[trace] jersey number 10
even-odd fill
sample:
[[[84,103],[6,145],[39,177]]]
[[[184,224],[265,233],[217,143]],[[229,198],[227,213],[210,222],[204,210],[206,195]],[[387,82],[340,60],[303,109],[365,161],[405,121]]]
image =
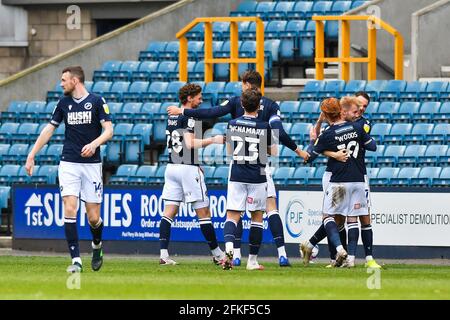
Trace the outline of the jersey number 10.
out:
[[[347,145],[343,144],[337,146],[337,149],[340,150],[347,149],[349,154],[349,156],[354,156],[352,157],[356,158],[358,157],[359,147],[359,143],[356,141],[350,141]]]

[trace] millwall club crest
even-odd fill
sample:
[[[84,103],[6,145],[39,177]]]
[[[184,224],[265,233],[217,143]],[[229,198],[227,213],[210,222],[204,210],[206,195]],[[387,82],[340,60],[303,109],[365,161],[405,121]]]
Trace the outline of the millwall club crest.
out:
[[[72,105],[70,105],[68,106],[69,112],[72,108]],[[56,108],[56,107],[55,106],[55,108]]]
[[[91,110],[92,108],[92,104],[88,102],[88,104],[87,102],[84,106],[85,110]]]

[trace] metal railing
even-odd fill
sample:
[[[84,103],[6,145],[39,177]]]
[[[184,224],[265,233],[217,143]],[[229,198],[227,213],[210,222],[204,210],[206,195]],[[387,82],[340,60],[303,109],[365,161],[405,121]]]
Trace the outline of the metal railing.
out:
[[[374,16],[342,16],[313,16],[312,20],[316,21],[316,31],[315,40],[316,44],[315,53],[316,80],[324,80],[324,64],[328,62],[338,62],[342,64],[341,73],[341,78],[345,81],[350,80],[350,63],[368,63],[368,80],[376,80],[377,56],[376,48],[377,42],[377,29],[375,25],[379,26],[386,31],[394,36],[395,40],[394,51],[394,75],[396,80],[403,80],[403,61],[404,57],[403,38],[399,31],[398,31],[390,25],[379,18]],[[368,57],[350,57],[350,21],[368,21],[373,22],[368,26]],[[324,25],[323,21],[341,21],[340,35],[341,43],[341,50],[340,57],[324,57],[325,40],[324,31]]]
[[[199,23],[204,23],[204,51],[205,75],[204,79],[205,83],[213,81],[213,68],[216,63],[230,63],[230,81],[239,81],[238,67],[239,63],[256,63],[256,69],[261,75],[263,79],[261,90],[264,94],[264,25],[262,20],[258,17],[207,17],[195,19],[181,30],[176,35],[180,42],[179,55],[179,81],[188,81],[188,72],[187,68],[188,56],[188,42],[186,35],[193,27]],[[238,45],[239,43],[238,23],[247,21],[256,22],[256,58],[240,58]],[[213,33],[212,24],[215,22],[230,22],[230,56],[227,58],[214,58],[212,49]]]

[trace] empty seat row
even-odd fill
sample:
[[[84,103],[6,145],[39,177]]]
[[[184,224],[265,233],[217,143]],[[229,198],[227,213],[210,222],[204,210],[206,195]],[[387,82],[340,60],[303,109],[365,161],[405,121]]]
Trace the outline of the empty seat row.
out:
[[[13,184],[36,183],[45,184],[57,184],[58,169],[58,165],[36,165],[34,168],[33,174],[30,178],[26,171],[25,166],[8,164],[0,167],[0,184],[10,186]]]
[[[346,83],[342,80],[335,80],[325,81],[313,80],[307,82],[303,91],[299,92],[299,100],[319,100],[330,97],[341,97],[350,93],[351,94],[357,91],[366,91],[370,96],[372,101],[450,101],[450,89],[448,81],[434,81],[430,82],[416,81],[409,82],[402,80],[373,80],[367,82],[363,80],[352,80]]]

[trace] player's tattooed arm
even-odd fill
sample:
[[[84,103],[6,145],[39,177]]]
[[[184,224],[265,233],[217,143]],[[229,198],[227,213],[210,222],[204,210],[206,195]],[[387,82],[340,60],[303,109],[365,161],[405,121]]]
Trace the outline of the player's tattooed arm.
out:
[[[88,157],[92,157],[95,153],[97,148],[101,145],[105,143],[112,138],[113,134],[113,127],[111,121],[102,121],[101,123],[103,130],[102,134],[99,137],[83,147],[81,151],[81,156],[86,158]]]
[[[34,145],[27,158],[25,166],[27,172],[29,176],[31,176],[33,172],[34,166],[34,162],[35,156],[50,139],[54,132],[56,128],[55,126],[49,123],[42,131],[36,141]]]
[[[229,103],[224,106],[220,106],[204,109],[187,109],[181,108],[174,106],[169,106],[167,109],[168,114],[172,116],[175,115],[180,115],[182,114],[186,116],[201,119],[209,119],[221,117],[231,112],[231,104]]]

